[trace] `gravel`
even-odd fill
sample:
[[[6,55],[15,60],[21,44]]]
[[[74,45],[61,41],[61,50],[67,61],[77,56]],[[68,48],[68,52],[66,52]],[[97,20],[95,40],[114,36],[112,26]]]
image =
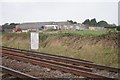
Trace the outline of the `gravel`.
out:
[[[42,67],[38,65],[34,65],[30,63],[25,63],[21,61],[14,60],[3,58],[2,59],[2,65],[7,66],[5,67],[9,67],[16,70],[26,73],[32,75],[36,77],[43,78],[85,78],[81,76],[77,76],[73,74],[60,71],[56,70],[53,70],[49,68]],[[99,74],[103,76],[114,78],[118,78],[118,73],[113,72],[109,72],[105,70],[103,70],[93,69],[92,73],[93,72],[97,74]]]
[[[93,69],[93,72],[104,76],[114,78],[118,78],[118,73],[112,72],[111,72],[104,70]]]
[[[52,70],[48,68],[43,67],[36,65],[31,64],[29,63],[25,63],[21,61],[14,60],[3,58],[2,61],[3,61],[2,64],[3,65],[10,68],[23,72],[31,75],[36,77],[43,78],[85,78],[81,76],[77,76],[75,75],[70,73],[66,73],[61,71],[56,70]]]

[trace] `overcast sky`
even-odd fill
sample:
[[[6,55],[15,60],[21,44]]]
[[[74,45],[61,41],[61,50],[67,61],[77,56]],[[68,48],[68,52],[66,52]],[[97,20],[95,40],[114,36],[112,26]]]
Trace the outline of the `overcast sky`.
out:
[[[111,0],[109,1],[105,1],[107,2],[101,1],[94,1],[90,2],[86,1],[87,2],[81,1],[82,2],[73,1],[69,1],[63,2],[65,1],[61,1],[55,2],[57,1],[49,2],[51,1],[41,2],[27,2],[29,1],[23,2],[11,2],[5,1],[7,2],[1,2],[0,7],[1,12],[0,20],[1,18],[0,24],[16,22],[18,23],[29,22],[35,22],[52,21],[62,21],[71,20],[76,21],[80,23],[81,23],[86,19],[90,19],[95,18],[98,20],[96,21],[104,20],[111,24],[113,24],[113,23],[117,25],[118,23],[118,4],[117,0]]]

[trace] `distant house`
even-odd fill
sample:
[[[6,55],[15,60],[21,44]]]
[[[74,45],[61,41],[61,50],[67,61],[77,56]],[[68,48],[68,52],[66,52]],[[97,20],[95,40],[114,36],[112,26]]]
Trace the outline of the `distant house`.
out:
[[[89,27],[83,24],[80,25],[80,30],[88,30],[89,28]]]
[[[112,26],[114,27],[110,26],[112,27],[103,27],[107,30],[116,30],[116,27]]]
[[[97,30],[95,31],[100,30],[107,30],[103,27],[89,27],[89,30]]]
[[[64,25],[64,30],[68,30],[69,28],[69,26],[68,25]]]
[[[60,21],[62,22],[56,22],[59,27],[60,30],[66,30],[70,29],[73,24],[69,22],[65,21]]]
[[[69,24],[69,22],[35,22],[33,23],[23,23],[19,25],[16,26],[16,28],[19,28],[23,31],[21,32],[26,32],[30,31],[34,29],[41,31],[44,30],[44,31],[50,29],[54,29],[58,30],[63,29],[63,30],[67,28],[65,26]]]
[[[74,25],[72,24],[66,24],[59,27],[61,28],[59,29],[64,30],[74,30]]]
[[[96,27],[89,27],[89,30],[96,30]]]
[[[22,31],[23,32],[27,32],[35,29],[41,31],[45,31],[50,29],[59,30],[82,30],[80,29],[85,30],[83,29],[88,29],[88,27],[84,25],[79,23],[75,24],[65,21],[60,21],[62,22],[37,22],[27,23],[23,23],[16,26],[16,28],[20,28]]]
[[[89,27],[89,30],[116,30],[116,27],[102,27],[98,26],[100,27]]]
[[[78,25],[76,25],[75,28],[75,30],[80,30],[80,26]]]
[[[75,24],[70,24],[64,25],[63,29],[64,28],[66,30],[87,30],[89,28],[87,26],[79,23]]]
[[[15,25],[8,25],[10,26],[6,26],[2,27],[2,31],[5,32],[14,32]]]
[[[14,27],[13,32],[19,32],[17,33],[22,32],[21,28],[15,28]]]
[[[106,30],[106,28],[102,27],[96,27],[96,30]]]
[[[16,28],[20,28],[22,31],[23,32],[28,32],[33,30],[37,30],[41,31],[44,27],[45,23],[41,23],[38,22],[34,23],[23,23],[16,26]]]
[[[44,28],[44,30],[52,29],[56,29],[55,30],[59,28],[59,26],[57,25],[45,25]]]
[[[28,32],[30,30],[26,29],[21,29],[21,32]]]
[[[89,27],[83,24],[78,23],[70,26],[72,27],[69,29],[76,30],[87,30],[88,28]]]

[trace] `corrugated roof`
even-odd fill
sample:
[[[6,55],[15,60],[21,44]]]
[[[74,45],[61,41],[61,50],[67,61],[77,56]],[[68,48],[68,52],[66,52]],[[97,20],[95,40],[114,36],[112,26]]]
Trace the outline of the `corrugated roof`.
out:
[[[27,29],[41,29],[42,26],[47,25],[67,25],[71,23],[68,22],[34,22],[30,23],[23,23],[19,25],[15,26],[18,28]]]

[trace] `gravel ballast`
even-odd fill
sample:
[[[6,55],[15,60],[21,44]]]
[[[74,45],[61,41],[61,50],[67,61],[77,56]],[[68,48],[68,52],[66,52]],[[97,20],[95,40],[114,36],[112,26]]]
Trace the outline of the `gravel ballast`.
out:
[[[52,70],[48,68],[43,67],[36,65],[34,65],[30,63],[25,63],[21,61],[14,60],[3,58],[2,61],[3,61],[2,64],[4,66],[17,70],[25,73],[28,74],[32,75],[36,77],[43,78],[85,78],[81,76],[77,76],[73,74],[60,71],[56,70]]]

